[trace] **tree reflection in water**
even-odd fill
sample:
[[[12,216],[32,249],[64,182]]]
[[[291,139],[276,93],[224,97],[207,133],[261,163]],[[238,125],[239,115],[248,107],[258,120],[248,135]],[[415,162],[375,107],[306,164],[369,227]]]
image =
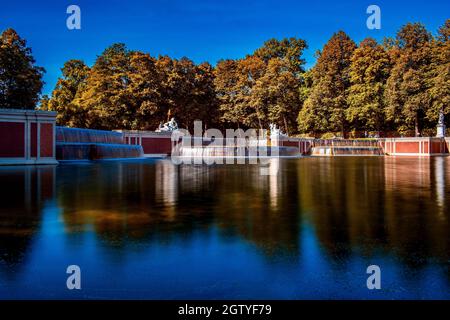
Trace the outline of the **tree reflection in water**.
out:
[[[46,205],[50,204],[59,210],[54,214],[62,226],[53,225],[52,233],[56,232],[67,246],[64,252],[68,254],[81,248],[95,247],[96,256],[87,255],[91,261],[114,259],[115,263],[124,264],[131,252],[144,257],[149,249],[157,245],[168,250],[178,245],[181,254],[196,240],[200,251],[213,243],[219,246],[204,264],[225,263],[227,258],[221,250],[228,245],[253,246],[264,261],[291,274],[297,270],[309,270],[309,282],[314,288],[314,270],[351,272],[354,260],[394,259],[401,270],[416,278],[430,266],[444,271],[447,278],[446,290],[450,287],[450,273],[448,263],[450,259],[450,227],[449,222],[450,158],[343,157],[335,158],[273,159],[270,165],[278,169],[277,175],[261,175],[260,165],[173,165],[170,160],[150,161],[103,162],[88,164],[69,164],[56,167],[20,168],[1,168],[2,196],[0,235],[2,245],[0,251],[0,274],[12,276],[26,263],[28,254],[40,255],[36,248],[45,249],[42,240],[50,237],[48,229],[44,225]],[[33,241],[38,235],[40,245],[33,246]],[[248,272],[245,261],[237,262]],[[262,264],[252,259],[253,268]],[[96,238],[83,237],[92,233]],[[304,281],[296,278],[291,281]]]

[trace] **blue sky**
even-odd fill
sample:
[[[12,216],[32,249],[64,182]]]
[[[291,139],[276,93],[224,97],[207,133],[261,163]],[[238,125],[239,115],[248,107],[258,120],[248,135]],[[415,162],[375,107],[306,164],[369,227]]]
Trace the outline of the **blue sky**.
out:
[[[446,0],[389,0],[352,0],[312,0],[308,1],[274,0],[229,0],[225,1],[207,0],[121,0],[21,1],[3,0],[0,11],[0,31],[10,27],[16,29],[32,48],[37,64],[46,68],[44,93],[51,93],[64,62],[72,58],[82,59],[90,66],[105,48],[115,42],[125,42],[130,49],[145,51],[154,56],[165,54],[177,58],[185,56],[197,62],[208,61],[214,65],[220,58],[239,58],[251,53],[269,38],[299,37],[308,41],[309,49],[304,53],[308,68],[315,63],[314,53],[323,46],[336,30],[344,30],[357,42],[369,36],[380,39],[386,36],[393,36],[400,27],[407,22],[423,22],[433,34],[450,16],[450,1]],[[366,9],[371,3],[381,7],[382,30],[369,30],[366,26]],[[81,9],[81,30],[68,30],[66,26],[66,7],[76,3]]]

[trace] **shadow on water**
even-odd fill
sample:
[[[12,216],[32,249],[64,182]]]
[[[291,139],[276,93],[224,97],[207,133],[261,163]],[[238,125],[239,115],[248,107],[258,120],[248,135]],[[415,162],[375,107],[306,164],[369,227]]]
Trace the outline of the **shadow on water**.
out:
[[[331,255],[337,259],[344,259],[354,252],[367,256],[373,255],[380,250],[394,254],[411,268],[420,268],[435,260],[445,263],[450,259],[449,212],[450,172],[448,168],[450,163],[448,158],[404,158],[386,157],[384,158],[367,158],[307,159],[299,163],[297,171],[300,191],[299,199],[308,218],[315,227],[318,239]]]
[[[238,234],[259,246],[269,255],[275,254],[277,250],[288,250],[295,254],[298,250],[297,242],[299,230],[298,213],[295,188],[288,188],[296,183],[295,175],[283,177],[277,176],[261,176],[259,165],[250,166],[174,166],[168,161],[159,161],[152,165],[145,163],[105,163],[88,166],[72,166],[69,173],[62,168],[58,174],[58,202],[62,210],[62,216],[68,232],[75,233],[93,228],[96,234],[107,243],[119,247],[123,246],[129,241],[169,241],[173,237],[188,237],[192,234],[216,226],[223,237],[232,237]]]
[[[0,167],[0,260],[0,272],[5,272],[7,276],[14,277],[16,274],[31,247],[33,238],[38,231],[40,227],[42,216],[42,209],[46,201],[51,201],[55,196],[55,166],[47,166],[37,167],[33,166],[21,167],[13,166],[15,167]]]

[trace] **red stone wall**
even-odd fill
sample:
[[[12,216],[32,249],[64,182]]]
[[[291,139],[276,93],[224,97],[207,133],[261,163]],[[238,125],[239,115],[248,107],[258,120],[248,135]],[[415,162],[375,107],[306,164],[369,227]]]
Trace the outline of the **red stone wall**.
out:
[[[445,143],[444,145],[443,141],[432,141],[431,146],[431,153],[443,153],[445,150]]]
[[[40,157],[53,157],[53,143],[54,145],[53,136],[53,124],[45,123],[41,123],[40,126]]]
[[[22,165],[45,164],[58,164],[54,157],[54,127],[56,120],[56,112],[15,109],[0,109],[0,165]]]
[[[299,142],[295,141],[282,141],[282,146],[294,147],[298,147],[299,146]]]
[[[420,149],[419,148],[419,142],[408,142],[404,141],[406,142],[396,142],[395,147],[395,153],[419,153]]]
[[[402,155],[400,154],[417,155],[433,155],[444,154],[449,152],[444,139],[438,138],[397,138],[395,139],[389,139],[385,141],[380,141],[380,145],[381,145],[385,153],[391,154],[395,154]]]
[[[30,141],[31,147],[30,154],[33,158],[37,157],[37,123],[33,122],[32,124],[31,122],[30,133]]]
[[[281,142],[281,146],[296,147],[299,149],[300,154],[306,155],[304,154],[309,154],[311,150],[311,142],[307,140],[303,139],[299,139],[297,140],[282,140]],[[296,138],[292,138],[290,139],[294,139]]]
[[[10,158],[18,158],[25,157],[25,123],[21,122],[0,122],[0,157]]]
[[[169,136],[170,137],[158,138],[142,137],[142,145],[144,152],[144,154],[166,154],[170,155],[172,150],[171,137]]]

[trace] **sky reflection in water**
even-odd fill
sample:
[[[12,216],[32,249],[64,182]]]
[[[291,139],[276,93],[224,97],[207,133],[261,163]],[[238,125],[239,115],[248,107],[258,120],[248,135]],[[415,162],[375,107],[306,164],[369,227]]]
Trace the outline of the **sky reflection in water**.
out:
[[[0,298],[157,298],[161,299],[186,298],[258,298],[281,299],[360,298],[365,299],[450,298],[450,158],[344,158],[312,158],[278,160],[279,171],[277,176],[261,176],[259,165],[173,166],[170,160],[152,161],[105,162],[90,164],[68,164],[55,167],[0,167]],[[366,288],[366,267],[372,264],[380,265],[382,272],[382,290],[372,292]],[[82,272],[82,291],[66,290],[66,267],[71,264],[80,265]]]

